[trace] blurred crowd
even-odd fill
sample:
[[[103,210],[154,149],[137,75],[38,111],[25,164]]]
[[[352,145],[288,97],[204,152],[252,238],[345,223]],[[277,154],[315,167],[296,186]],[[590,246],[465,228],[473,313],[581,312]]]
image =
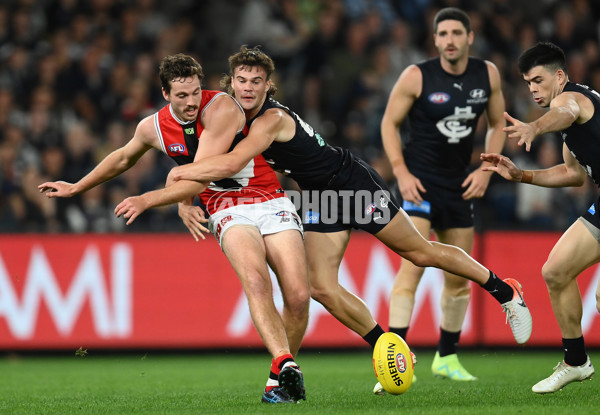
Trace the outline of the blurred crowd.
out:
[[[440,7],[457,6],[469,12],[476,37],[470,54],[494,62],[500,70],[508,113],[527,122],[543,113],[534,103],[515,66],[519,53],[540,40],[549,40],[561,46],[567,54],[569,79],[600,90],[600,2],[593,0],[542,0],[527,2],[515,0],[136,0],[2,0],[0,8],[0,232],[125,232],[124,220],[114,217],[113,208],[125,197],[161,187],[174,162],[155,151],[148,152],[129,172],[81,195],[68,199],[49,199],[39,194],[36,185],[49,180],[77,181],[109,153],[129,141],[139,120],[164,106],[157,70],[161,57],[181,52],[194,56],[202,63],[206,76],[203,89],[219,89],[218,79],[228,71],[227,58],[243,44],[260,46],[276,60],[277,98],[311,123],[330,144],[345,146],[374,166],[386,180],[394,180],[380,141],[379,124],[392,86],[405,66],[436,55],[432,37],[432,17]],[[508,182],[495,175],[484,199],[476,201],[477,230],[504,229],[563,230],[590,205],[597,192],[591,181],[581,188],[549,189]],[[551,166],[562,161],[562,140],[556,133],[540,137],[528,154],[509,139],[504,150],[520,167],[532,169]],[[145,212],[128,231],[184,231],[174,206]],[[472,159],[475,167],[484,144],[485,122],[483,119]]]

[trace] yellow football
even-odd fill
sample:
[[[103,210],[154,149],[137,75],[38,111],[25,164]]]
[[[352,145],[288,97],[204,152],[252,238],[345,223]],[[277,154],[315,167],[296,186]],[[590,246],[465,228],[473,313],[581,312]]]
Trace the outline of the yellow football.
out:
[[[412,358],[410,349],[404,340],[396,334],[391,332],[387,332],[380,336],[376,343],[373,353],[373,366],[378,380],[386,392],[396,395],[405,393],[410,387],[412,382],[414,370],[414,363]]]

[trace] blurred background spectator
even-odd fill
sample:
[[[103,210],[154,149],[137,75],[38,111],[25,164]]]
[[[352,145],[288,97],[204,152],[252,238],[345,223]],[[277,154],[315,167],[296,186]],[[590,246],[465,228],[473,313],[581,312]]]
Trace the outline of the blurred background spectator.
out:
[[[243,44],[260,45],[275,59],[279,100],[297,110],[330,144],[346,146],[375,167],[387,180],[391,180],[390,169],[381,147],[379,124],[390,91],[398,75],[408,65],[434,55],[431,21],[439,7],[458,6],[469,12],[476,35],[473,54],[496,63],[502,75],[508,112],[520,119],[529,121],[540,114],[516,68],[518,53],[540,40],[551,40],[566,50],[570,80],[600,89],[600,2],[593,0],[542,0],[534,3],[514,0],[169,0],[3,0],[0,5],[0,232],[73,232],[184,231],[174,206],[145,212],[131,228],[113,216],[114,205],[125,197],[163,186],[172,162],[166,157],[151,151],[128,173],[85,194],[69,199],[47,199],[38,193],[36,185],[46,180],[77,181],[107,154],[130,139],[137,123],[165,105],[156,71],[162,56],[182,52],[199,59],[206,73],[204,88],[217,89],[220,76],[228,70],[227,57]],[[507,182],[495,176],[484,199],[477,201],[478,230],[499,229],[562,230],[590,205],[597,189],[589,182],[577,189],[545,189]],[[504,151],[524,167],[537,168],[560,162],[562,142],[557,134],[539,139],[529,153],[509,141]],[[483,147],[483,131],[473,154],[474,166]],[[294,186],[282,178],[285,187]]]

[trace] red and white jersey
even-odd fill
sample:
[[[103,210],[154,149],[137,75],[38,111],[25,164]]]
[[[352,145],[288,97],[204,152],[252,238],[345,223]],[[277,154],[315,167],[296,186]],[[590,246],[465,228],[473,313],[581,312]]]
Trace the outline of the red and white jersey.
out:
[[[284,193],[273,170],[268,165],[262,155],[258,155],[245,166],[241,171],[229,178],[212,182],[206,190],[199,195],[208,212],[211,214],[222,209],[243,204],[257,203],[284,196]],[[198,147],[198,141],[204,128],[202,121],[202,117],[207,108],[212,104],[217,97],[222,95],[232,98],[224,92],[218,91],[203,90],[199,112],[199,116],[196,121],[186,123],[177,117],[169,104],[153,115],[154,123],[162,151],[172,158],[178,165],[193,163]],[[247,126],[240,130],[235,137],[230,150],[247,134]]]

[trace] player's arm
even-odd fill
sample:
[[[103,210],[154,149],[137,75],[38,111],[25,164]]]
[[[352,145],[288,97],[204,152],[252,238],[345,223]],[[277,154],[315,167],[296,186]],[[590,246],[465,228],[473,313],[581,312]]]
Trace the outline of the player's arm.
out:
[[[490,86],[490,95],[485,112],[488,124],[485,141],[485,153],[501,153],[504,146],[506,133],[502,129],[507,125],[504,117],[505,103],[502,91],[500,74],[497,68],[493,63],[486,61],[488,71]],[[481,169],[488,163],[483,161],[481,167],[469,174],[461,186],[466,189],[462,196],[466,200],[483,197],[488,187],[492,172]]]
[[[570,186],[577,187],[584,184],[587,174],[583,168],[571,153],[566,144],[563,144],[563,155],[564,163],[546,169],[532,170],[521,170],[507,157],[496,153],[492,154],[482,154],[481,159],[490,163],[484,169],[488,171],[495,171],[507,180],[518,182],[528,183],[543,187],[566,187]]]
[[[287,141],[293,136],[295,125],[290,115],[280,109],[270,109],[252,122],[247,136],[237,144],[231,152],[222,155],[211,157],[186,165],[178,166],[172,169],[170,175],[174,181],[191,180],[203,182],[217,180],[222,178],[229,177],[238,172],[255,157],[267,149],[273,141]]]
[[[381,132],[383,147],[393,169],[394,174],[398,182],[403,199],[416,203],[422,203],[421,193],[426,191],[419,179],[412,175],[406,166],[402,150],[402,142],[400,134],[400,127],[421,92],[422,86],[422,73],[416,65],[411,65],[404,70],[396,82],[390,94],[381,123]]]
[[[245,118],[239,105],[230,97],[226,95],[222,95],[215,100],[202,115],[202,121],[204,129],[199,139],[199,145],[195,157],[195,161],[218,154],[226,152],[231,145],[236,134],[242,129],[245,122]],[[210,181],[180,181],[176,183],[168,180],[166,188],[148,192],[138,196],[129,197],[120,203],[115,209],[115,215],[122,216],[128,219],[127,224],[131,224],[141,213],[149,208],[171,204],[191,198],[205,190]]]
[[[70,197],[88,190],[117,176],[127,170],[134,165],[143,154],[155,145],[155,133],[153,129],[153,124],[150,116],[140,122],[137,127],[133,137],[127,144],[111,153],[102,160],[91,172],[75,183],[70,183],[62,181],[50,182],[46,182],[39,185],[38,188],[41,193],[45,193],[47,197]]]
[[[508,133],[508,138],[513,139],[518,139],[518,145],[526,145],[526,152],[530,150],[531,144],[536,137],[545,133],[550,132],[559,131],[567,128],[582,117],[582,106],[584,106],[587,113],[592,105],[591,101],[582,94],[575,92],[563,92],[555,97],[550,104],[550,110],[536,120],[529,123],[525,123],[516,119],[505,113],[505,117],[512,125],[504,128],[504,131]]]

